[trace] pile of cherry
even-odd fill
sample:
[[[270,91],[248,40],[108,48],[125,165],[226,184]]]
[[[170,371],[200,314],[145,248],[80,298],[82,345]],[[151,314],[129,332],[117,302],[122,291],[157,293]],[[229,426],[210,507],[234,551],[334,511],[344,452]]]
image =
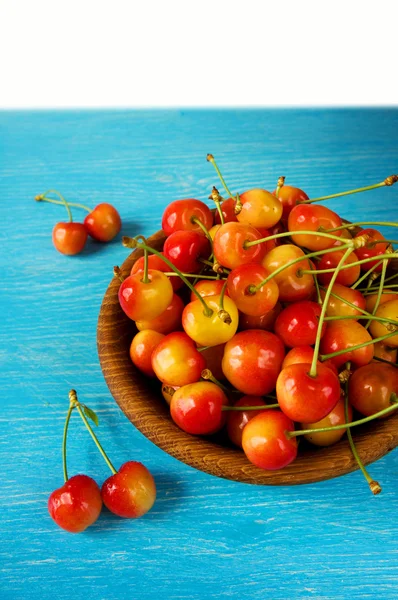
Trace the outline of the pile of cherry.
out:
[[[375,185],[311,200],[301,189],[284,184],[281,177],[274,193],[259,188],[232,195],[212,155],[208,155],[226,191],[226,200],[214,187],[210,197],[217,207],[214,212],[202,201],[191,199],[173,201],[164,211],[161,226],[166,237],[162,253],[150,247],[142,236],[122,239],[125,247],[143,249],[144,255],[134,263],[130,275],[124,279],[116,266],[115,273],[120,279],[119,300],[124,313],[136,323],[138,331],[131,343],[130,355],[134,365],[147,376],[159,379],[174,422],[184,431],[194,435],[210,435],[225,427],[232,442],[242,448],[249,461],[263,469],[272,470],[284,468],[297,458],[297,437],[304,436],[312,444],[326,446],[337,442],[346,431],[355,457],[374,493],[382,490],[364,468],[351,436],[351,428],[374,419],[388,417],[398,408],[398,370],[396,365],[398,341],[398,280],[386,270],[395,260],[394,240],[386,239],[378,229],[383,226],[398,227],[395,222],[345,224],[337,213],[321,204],[323,200],[393,184],[398,181],[395,175]],[[361,417],[353,421],[353,408]]]

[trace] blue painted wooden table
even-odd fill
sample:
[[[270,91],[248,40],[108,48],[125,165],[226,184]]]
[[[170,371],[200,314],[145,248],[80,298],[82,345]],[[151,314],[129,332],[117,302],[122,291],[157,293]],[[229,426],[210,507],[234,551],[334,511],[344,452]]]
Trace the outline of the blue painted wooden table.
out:
[[[82,255],[70,258],[59,255],[52,246],[51,233],[54,223],[64,219],[63,208],[33,202],[35,195],[55,186],[71,200],[93,205],[101,201],[111,201],[123,215],[123,234],[149,234],[158,228],[165,204],[177,198],[194,197],[205,200],[216,179],[205,153],[214,153],[232,190],[261,186],[272,190],[280,174],[313,197],[380,181],[398,170],[398,110],[183,111],[157,111],[0,113],[1,275],[1,442],[0,599],[8,599],[176,599],[296,599],[397,598],[398,536],[398,453],[393,452],[369,468],[383,487],[382,495],[373,497],[359,472],[335,480],[299,487],[256,487],[213,478],[176,461],[151,444],[128,422],[109,394],[99,366],[96,348],[96,324],[101,301],[114,267],[127,256],[118,239],[109,245],[90,243]],[[158,498],[152,511],[138,521],[120,520],[105,510],[96,524],[80,536],[60,531],[47,515],[47,497],[62,481],[61,440],[70,387],[99,414],[100,422],[98,433],[116,466],[131,458],[144,462],[157,478]],[[366,218],[396,219],[397,189],[387,188],[329,203],[351,221]],[[107,468],[77,416],[73,417],[69,440],[69,473],[87,472],[101,482],[108,476]]]

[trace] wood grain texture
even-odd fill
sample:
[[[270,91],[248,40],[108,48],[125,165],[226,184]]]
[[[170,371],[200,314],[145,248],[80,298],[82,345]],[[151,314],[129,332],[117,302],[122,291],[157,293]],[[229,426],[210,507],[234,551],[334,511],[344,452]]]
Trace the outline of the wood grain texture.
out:
[[[123,263],[128,254],[118,239],[107,245],[90,242],[82,255],[69,258],[55,253],[51,241],[52,226],[66,215],[60,207],[34,203],[34,195],[55,186],[68,198],[91,205],[108,200],[118,208],[123,220],[123,235],[150,234],[158,229],[164,206],[176,198],[193,197],[205,200],[216,178],[204,156],[212,151],[233,190],[262,186],[270,189],[281,174],[313,197],[380,181],[398,169],[398,110],[310,110],[204,111],[0,112],[0,315],[0,454],[2,463],[0,494],[0,600],[152,600],[158,597],[167,600],[348,600],[396,600],[398,580],[398,452],[394,450],[369,467],[370,474],[383,485],[383,493],[373,498],[360,472],[322,482],[300,486],[256,486],[218,478],[192,468],[162,451],[133,426],[110,395],[98,361],[96,338],[98,314],[115,265]],[[143,462],[154,474],[158,490],[155,506],[144,518],[135,521],[119,520],[105,510],[94,526],[81,535],[71,535],[58,529],[48,516],[46,502],[51,491],[62,484],[61,440],[71,387],[99,416],[98,436],[117,467],[131,458]],[[398,190],[391,187],[327,203],[352,221],[368,219],[395,220]],[[110,473],[77,416],[73,415],[68,443],[70,475],[85,471],[101,484]],[[84,212],[74,211],[75,220],[82,220]],[[395,239],[393,229],[386,229],[388,237]]]

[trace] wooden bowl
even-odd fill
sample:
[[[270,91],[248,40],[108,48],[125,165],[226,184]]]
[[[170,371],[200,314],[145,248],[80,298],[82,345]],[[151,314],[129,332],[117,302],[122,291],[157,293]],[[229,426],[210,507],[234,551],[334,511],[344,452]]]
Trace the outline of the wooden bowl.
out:
[[[216,438],[195,437],[182,431],[171,420],[169,408],[161,394],[159,382],[150,381],[135,368],[129,357],[129,347],[136,330],[134,322],[128,319],[120,307],[118,299],[119,282],[115,277],[106,291],[100,311],[97,332],[98,352],[102,370],[110,391],[122,410],[134,425],[153,443],[175,458],[197,469],[216,476],[241,482],[263,485],[292,485],[316,482],[343,475],[358,469],[346,438],[332,446],[324,448],[310,447],[302,443],[297,459],[285,469],[273,471],[264,471],[251,464],[240,449],[228,445],[227,441]],[[398,445],[398,414],[394,413],[390,418],[374,422],[353,430],[354,439],[360,456],[366,465],[382,457]],[[126,277],[136,260],[144,254],[139,249],[131,253],[120,269]],[[148,244],[155,249],[162,250],[165,237],[161,230],[148,239]]]

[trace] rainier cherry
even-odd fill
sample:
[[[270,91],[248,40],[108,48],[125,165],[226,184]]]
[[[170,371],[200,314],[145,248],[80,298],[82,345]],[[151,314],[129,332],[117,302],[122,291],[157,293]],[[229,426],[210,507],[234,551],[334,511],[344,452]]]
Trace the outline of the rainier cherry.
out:
[[[222,407],[228,405],[228,400],[225,394],[220,387],[213,383],[205,381],[191,384],[179,388],[173,395],[170,406],[171,417],[176,424],[187,433],[199,435],[205,435],[214,433],[222,427],[225,421],[225,415],[222,411]]]
[[[364,296],[357,289],[353,289],[337,283],[335,283],[332,287],[331,293],[326,310],[326,316],[349,316],[362,315],[366,304]],[[326,290],[321,290],[320,294],[323,301],[326,294]]]
[[[365,328],[355,320],[336,320],[328,323],[326,330],[320,344],[321,353],[326,355],[340,351],[346,351],[334,357],[330,357],[330,361],[338,368],[348,361],[351,361],[357,367],[367,364],[372,360],[374,351],[373,342],[358,349],[350,350],[351,347],[372,341],[371,336]]]
[[[391,332],[398,331],[398,298],[381,304],[376,312],[376,316],[382,318],[389,319],[395,322],[394,324],[389,324],[389,323],[376,320],[372,320],[369,328],[372,336],[377,337],[383,336]],[[397,348],[398,346],[398,332],[397,335],[390,337],[386,342],[390,347]]]
[[[310,270],[310,263],[308,259],[304,258],[305,254],[301,248],[291,244],[287,244],[276,247],[267,254],[262,261],[262,265],[266,268],[269,273],[273,273],[279,269],[282,269],[279,273],[275,275],[274,279],[278,286],[279,290],[279,300],[282,302],[295,302],[310,298],[315,288],[314,277],[310,274],[300,274],[300,269],[306,270]],[[289,263],[302,258],[303,259],[289,266]]]
[[[83,531],[97,520],[100,514],[102,507],[102,502],[100,490],[97,484],[92,478],[85,475],[76,475],[67,480],[62,487],[52,492],[48,501],[48,510],[50,515],[59,527],[71,533],[78,533]]]
[[[220,295],[224,287],[225,281],[220,279],[216,279],[210,280],[202,279],[195,284],[194,287],[199,294],[204,298],[211,296]],[[190,299],[193,301],[197,300],[197,296],[192,290]],[[225,294],[229,295],[227,290],[225,290]]]
[[[349,268],[340,270],[335,281],[338,284],[346,286],[350,286],[360,277],[360,266],[358,265]],[[330,269],[335,269],[344,255],[344,250],[336,250],[335,252],[331,252],[323,255],[317,266],[317,270]],[[333,273],[319,273],[318,278],[319,282],[325,285],[329,283],[332,277]],[[345,264],[349,264],[359,261],[358,256],[353,252],[345,259]]]
[[[365,416],[369,416],[386,408],[391,405],[391,398],[398,395],[398,370],[397,366],[374,362],[357,369],[351,376],[349,380],[348,391],[348,395],[349,401],[355,409]]]
[[[202,371],[206,366],[206,362],[201,354],[196,348],[194,343],[191,338],[183,332],[173,332],[164,337],[152,353],[152,367],[159,380],[170,386],[181,386],[198,381]]]
[[[237,205],[237,218],[239,222],[247,224],[257,228],[270,228],[277,224],[281,218],[282,214],[282,204],[269,192],[262,189],[252,189],[239,195],[239,201]]]
[[[294,423],[283,413],[277,410],[265,410],[260,414],[251,419],[243,429],[242,440],[242,446],[246,456],[252,463],[260,468],[267,470],[277,470],[285,467],[293,461],[297,455],[297,442],[294,437],[289,439],[287,432],[294,430]]]
[[[172,301],[173,295],[173,289],[169,279],[165,274],[160,271],[154,270],[148,270],[148,282],[144,282],[143,274],[139,272],[129,276],[121,283],[118,294],[121,307],[127,316],[133,320],[148,320],[156,318],[165,311]]]
[[[147,329],[138,332],[133,339],[130,346],[130,358],[137,368],[149,377],[156,377],[152,367],[151,357],[154,350],[165,337],[162,333],[159,333],[154,330]]]
[[[282,364],[282,369],[284,369],[288,366],[293,364],[306,363],[312,363],[314,352],[314,348],[311,346],[298,346],[292,348],[286,355]],[[330,361],[325,361],[322,363],[319,361],[317,361],[317,365],[322,364],[327,367],[331,369],[338,376],[338,371],[334,364]]]
[[[243,430],[247,423],[257,415],[261,414],[261,411],[252,410],[248,411],[242,411],[232,411],[228,412],[227,421],[227,430],[230,440],[237,446],[242,448],[242,438]],[[258,396],[244,396],[233,405],[236,407],[250,407],[254,406],[265,407],[266,405],[263,399]]]
[[[220,206],[224,219],[224,223],[230,222],[234,222],[239,221],[235,213],[236,199],[230,198],[221,202]],[[218,210],[215,215],[215,224],[221,224],[221,219]]]
[[[315,429],[333,427],[341,424],[346,423],[345,414],[345,405],[344,394],[341,394],[339,401],[329,414],[318,422],[312,423],[301,423],[302,429]],[[317,446],[329,446],[339,441],[345,433],[345,429],[338,430],[332,430],[324,432],[318,432],[305,434],[304,436],[308,441]],[[352,409],[350,405],[348,407],[348,422],[352,421]]]
[[[84,225],[89,235],[94,239],[101,242],[108,242],[111,240],[120,232],[122,223],[118,212],[110,203],[99,203],[85,218]]]
[[[215,257],[219,264],[230,269],[233,269],[243,264],[253,262],[260,263],[267,249],[261,243],[247,248],[244,245],[246,241],[254,241],[261,240],[261,234],[253,227],[249,225],[241,223],[230,222],[221,226],[215,236],[213,246]]]
[[[332,247],[335,240],[323,236],[300,234],[297,232],[304,231],[311,231],[315,232],[335,228],[342,225],[341,218],[334,212],[322,205],[302,204],[294,207],[291,211],[288,218],[288,229],[293,234],[291,237],[294,243],[314,251],[326,249]],[[341,235],[341,229],[332,234],[338,237]]]
[[[149,329],[166,335],[174,331],[181,330],[181,318],[184,307],[184,303],[177,294],[173,294],[171,302],[164,312],[153,319],[147,320],[136,320],[136,326],[139,331]]]
[[[308,199],[307,194],[302,190],[298,188],[287,185],[283,185],[279,190],[278,196],[278,200],[281,202],[283,210],[282,219],[285,223],[292,209],[298,204]],[[272,193],[275,195],[275,191]]]
[[[55,225],[52,234],[53,243],[56,249],[61,253],[67,255],[76,255],[82,251],[87,241],[87,232],[83,224],[72,222],[60,222]]]
[[[278,301],[272,310],[262,315],[258,316],[253,316],[242,313],[240,313],[239,318],[239,329],[242,330],[257,329],[261,329],[269,331],[273,331],[274,325],[277,317],[283,309],[281,305]]]
[[[148,512],[152,507],[156,498],[156,486],[152,475],[142,463],[134,461],[128,461],[120,467],[119,471],[109,477],[103,484],[101,490],[102,499],[105,505],[110,511],[119,516],[125,518],[137,518],[142,516]]]
[[[210,254],[210,245],[208,240],[203,234],[196,231],[176,231],[169,236],[164,243],[163,252],[164,256],[170,260],[178,269],[184,273],[198,273],[203,265],[199,262],[199,258],[208,258]]]
[[[227,286],[230,297],[233,299],[238,309],[242,312],[249,315],[258,317],[267,313],[274,308],[278,300],[279,290],[276,282],[272,279],[266,283],[263,282],[269,274],[263,266],[255,263],[250,263],[239,266],[232,270],[227,279]]]
[[[365,263],[360,266],[362,270],[366,271],[368,270],[378,263],[377,256],[385,253],[389,243],[382,241],[386,239],[379,231],[372,229],[364,229],[354,236],[356,237],[354,238],[366,236],[369,238],[364,246],[356,249],[356,253],[359,260],[375,257],[376,260]],[[382,264],[375,268],[375,272],[381,272],[382,268]],[[374,243],[379,242],[381,243]]]
[[[170,267],[162,260],[160,256],[151,253],[148,257],[148,268],[152,270],[157,270],[163,272],[170,272]],[[131,275],[138,273],[144,273],[145,259],[144,255],[135,262],[131,270]],[[177,276],[170,276],[169,279],[174,291],[176,291],[181,288],[184,284],[182,280]],[[163,253],[160,254],[163,256]]]
[[[208,307],[213,313],[209,316],[205,316],[203,306],[198,299],[186,305],[182,315],[182,324],[185,331],[189,336],[193,340],[200,346],[213,346],[225,343],[233,337],[238,327],[239,314],[236,305],[228,296],[224,296],[223,301],[223,306],[221,309],[221,295],[206,296],[206,303]]]

